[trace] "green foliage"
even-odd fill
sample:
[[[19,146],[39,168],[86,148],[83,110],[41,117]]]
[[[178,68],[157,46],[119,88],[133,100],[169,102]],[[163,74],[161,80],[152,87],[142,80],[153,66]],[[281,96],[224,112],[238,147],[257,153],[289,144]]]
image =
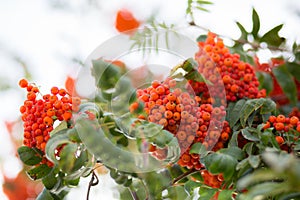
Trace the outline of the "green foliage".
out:
[[[285,95],[287,96],[291,103],[295,105],[297,101],[297,90],[293,77],[290,73],[285,64],[280,66],[272,69],[272,71],[278,82],[278,83],[283,90]]]
[[[238,130],[239,126],[246,127],[246,125],[251,126],[253,122],[254,118],[261,116],[262,119],[256,119],[258,123],[264,121],[266,121],[267,116],[272,113],[276,111],[276,106],[275,102],[270,99],[266,98],[260,98],[258,99],[250,99],[248,100],[242,99],[234,103],[229,103],[232,104],[228,106],[228,110],[226,118],[230,125],[234,130]]]
[[[22,146],[18,148],[18,154],[20,159],[24,164],[33,166],[41,162],[42,160],[41,153],[38,149],[32,148],[30,148],[26,146]]]
[[[256,171],[244,177],[238,181],[238,188],[241,189],[247,188],[249,191],[241,196],[240,195],[240,199],[253,199],[258,196],[266,198],[271,197],[275,199],[289,199],[293,197],[298,198],[300,193],[299,188],[299,181],[300,167],[299,159],[294,156],[294,155],[283,152],[278,152],[277,150],[267,149],[262,155],[263,161],[267,164],[269,168],[263,168]]]
[[[221,188],[216,188],[206,185],[200,171],[181,167],[176,163],[181,155],[179,142],[172,132],[165,130],[161,125],[137,118],[134,114],[129,112],[129,105],[136,100],[135,89],[127,75],[127,70],[102,59],[92,60],[92,72],[98,92],[94,99],[84,99],[81,104],[78,113],[74,113],[74,120],[60,123],[51,133],[44,153],[34,148],[22,147],[18,148],[18,154],[22,162],[30,167],[26,173],[34,180],[41,180],[45,188],[36,199],[59,200],[64,198],[71,188],[78,186],[81,178],[91,175],[93,181],[95,164],[100,163],[109,169],[110,176],[119,186],[121,199],[192,199],[199,194],[199,200],[209,200],[218,195],[219,200],[236,199],[251,199],[260,198],[281,200],[300,197],[299,181],[300,177],[300,162],[297,154],[300,149],[300,142],[293,138],[300,135],[295,129],[284,132],[277,131],[273,128],[263,128],[270,116],[278,112],[277,105],[270,97],[253,99],[241,99],[236,102],[230,102],[226,108],[226,118],[232,131],[228,142],[219,151],[207,150],[201,141],[194,142],[189,149],[189,154],[199,154],[199,160],[191,156],[192,162],[199,162],[203,165],[201,170],[206,170],[215,175],[223,175],[224,179]],[[278,25],[265,33],[261,33],[261,24],[259,15],[253,7],[252,14],[252,30],[248,32],[241,23],[236,22],[241,34],[238,40],[233,40],[232,52],[238,53],[245,62],[255,65],[253,55],[261,49],[266,48],[277,53],[286,51],[285,43],[286,39],[278,34],[284,25]],[[292,49],[292,58],[284,64],[272,68],[271,72],[255,71],[260,83],[260,89],[266,89],[268,95],[274,90],[273,75],[292,104],[297,104],[297,88],[294,80],[300,81],[300,46],[294,42]],[[169,25],[152,20],[142,28],[129,37],[133,43],[130,49],[137,48],[145,53],[148,47],[158,50],[162,35],[164,39],[164,46],[168,49],[170,36],[176,36],[175,25]],[[170,76],[178,81],[180,85],[185,85],[185,80],[192,80],[212,85],[198,71],[198,64],[193,58],[189,58],[171,70]],[[213,2],[200,0],[188,0],[186,14],[192,18],[190,24],[195,26],[193,17],[195,9],[207,11],[205,7]],[[153,147],[166,152],[165,159],[161,160],[149,153],[149,147]],[[288,153],[282,150],[282,146],[276,141],[276,134],[286,138],[285,144],[289,146]],[[55,164],[53,168],[41,163],[43,156]],[[195,41],[200,42],[206,41],[207,35],[200,35]],[[144,106],[141,102],[135,114],[142,114]],[[245,51],[246,44],[251,46]],[[161,29],[166,31],[162,34]]]

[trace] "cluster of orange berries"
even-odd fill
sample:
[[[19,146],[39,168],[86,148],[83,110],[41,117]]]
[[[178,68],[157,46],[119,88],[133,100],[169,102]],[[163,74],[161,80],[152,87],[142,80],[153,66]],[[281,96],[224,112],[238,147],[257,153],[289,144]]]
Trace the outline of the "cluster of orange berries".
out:
[[[264,126],[263,129],[274,128],[276,135],[276,141],[277,141],[279,145],[283,145],[285,143],[284,134],[289,132],[292,131],[294,135],[294,141],[296,141],[299,139],[300,129],[300,122],[299,118],[295,116],[289,117],[285,117],[285,116],[281,114],[277,116],[270,116],[269,119]]]
[[[207,148],[213,147],[213,150],[217,150],[223,147],[228,140],[231,132],[228,122],[222,122],[226,114],[224,106],[214,107],[210,104],[200,104],[201,100],[200,96],[194,96],[176,86],[176,80],[168,78],[163,82],[153,80],[152,85],[144,89],[138,89],[137,92],[138,102],[133,103],[130,107],[130,111],[134,113],[139,107],[139,102],[144,104],[143,113],[138,116],[139,118],[148,120],[148,121],[162,125],[164,129],[174,134],[174,135],[178,140],[181,151],[181,156],[178,164],[189,169],[194,168],[198,170],[204,167],[199,163],[199,154],[190,154],[189,151],[191,145],[197,142],[200,142]],[[164,151],[151,146],[151,152],[155,152],[157,158],[162,158],[165,153]]]
[[[214,188],[221,188],[222,184],[224,180],[224,178],[222,174],[215,175],[210,173],[210,172],[206,170],[202,170],[201,173],[202,176],[204,181],[204,184]]]
[[[35,85],[30,83],[25,79],[21,79],[19,82],[19,87],[27,89],[27,98],[24,102],[24,104],[20,107],[20,111],[22,115],[21,118],[23,122],[24,132],[24,138],[23,143],[24,145],[32,148],[36,148],[45,153],[45,147],[47,142],[50,138],[50,133],[53,129],[54,122],[57,120],[60,121],[67,121],[71,120],[72,116],[72,111],[78,111],[81,102],[80,98],[70,96],[65,89],[60,89],[57,87],[51,87],[51,94],[41,95],[40,91]],[[52,166],[53,164],[44,157],[42,163]],[[38,98],[39,94],[42,98]]]
[[[224,44],[222,39],[218,38],[216,34],[209,32],[206,41],[198,43],[199,47],[199,51],[195,54],[195,59],[198,64],[198,72],[207,80],[213,83],[214,87],[210,88],[204,83],[192,81],[189,82],[197,95],[201,95],[202,99],[205,101],[211,97],[216,98],[220,98],[222,106],[225,102],[224,96],[227,101],[236,101],[243,98],[260,98],[266,96],[266,90],[258,90],[259,82],[252,66],[248,63],[241,61],[239,54],[231,54],[228,49]],[[226,93],[224,95],[224,88]]]

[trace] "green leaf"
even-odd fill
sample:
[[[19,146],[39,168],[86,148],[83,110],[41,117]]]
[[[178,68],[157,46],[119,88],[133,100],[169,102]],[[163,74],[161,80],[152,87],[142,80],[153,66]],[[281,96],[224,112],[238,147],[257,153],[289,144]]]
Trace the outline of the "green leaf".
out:
[[[61,189],[59,192],[55,193],[55,194],[51,192],[45,188],[44,188],[41,193],[40,193],[36,199],[37,200],[63,200],[66,195],[68,194],[69,190],[67,189]]]
[[[254,184],[256,184],[260,182],[267,181],[275,180],[278,176],[278,174],[276,174],[270,170],[262,169],[260,169],[240,179],[237,183],[237,188],[240,189],[248,188],[250,186]]]
[[[34,180],[36,180],[42,178],[48,174],[49,174],[52,168],[49,167],[45,164],[41,164],[36,167],[31,169],[27,172],[30,177]]]
[[[50,132],[50,136],[52,136],[56,133],[60,131],[68,128],[67,123],[66,121],[64,121],[60,122],[60,123],[55,129]]]
[[[58,168],[53,168],[50,173],[42,178],[42,182],[46,189],[50,190],[54,188],[58,183],[59,181],[58,177],[56,177],[57,171],[56,173],[57,169]]]
[[[211,200],[212,198],[218,190],[213,188],[200,187],[199,192],[200,198],[199,196],[198,200]]]
[[[90,164],[91,166],[92,155],[89,154],[88,150],[84,150],[82,151],[81,151],[79,156],[75,161],[73,168],[74,171],[80,170],[83,166],[86,167],[91,167]]]
[[[292,74],[299,82],[300,80],[300,64],[293,62],[294,63],[289,62],[286,62],[286,64],[287,68],[291,75]]]
[[[243,152],[244,150],[247,154],[248,155],[252,155],[252,154],[254,143],[250,142],[248,143],[243,147]]]
[[[228,147],[237,147],[238,145],[238,135],[240,131],[234,131],[228,144]]]
[[[244,99],[240,99],[242,100],[237,101],[235,105],[232,110],[228,111],[230,112],[230,117],[229,121],[230,127],[233,127],[238,121],[240,117],[240,113],[246,102],[246,100]]]
[[[274,113],[272,112],[276,111],[276,103],[272,100],[268,98],[266,100],[265,98],[262,106],[260,110],[260,114],[263,114],[261,115],[265,114]]]
[[[218,200],[231,200],[232,198],[233,191],[231,190],[223,190],[219,193],[218,198]]]
[[[68,129],[63,129],[54,134],[47,142],[45,150],[47,158],[51,161],[56,164],[58,164],[58,161],[55,156],[55,153],[54,153],[57,148],[58,147],[64,144],[71,143],[71,142],[69,139]]]
[[[240,115],[239,115],[241,124],[244,128],[246,124],[246,122],[251,114],[256,110],[258,110],[264,103],[264,99],[262,98],[258,99],[255,99],[247,100],[245,104],[240,111]]]
[[[186,199],[186,200],[188,199],[188,195],[185,191],[184,187],[180,186],[171,186],[173,187],[168,187],[168,196],[167,194],[168,199]]]
[[[237,159],[237,160],[241,160],[244,159],[245,155],[243,151],[238,147],[232,147],[228,148],[224,148],[218,151],[221,153],[229,155]]]
[[[207,4],[212,5],[213,3],[214,2],[203,0],[197,0],[197,3],[200,4]]]
[[[195,182],[190,180],[188,181],[184,184],[184,188],[187,194],[192,195],[193,195],[194,191],[194,189],[200,187],[202,184],[198,182]]]
[[[238,162],[237,159],[229,155],[217,152],[218,153],[214,153],[207,155],[204,159],[204,163],[207,168],[211,173],[216,174],[222,173],[224,177],[225,181],[226,180],[230,179],[233,175],[235,171],[235,168]]]
[[[272,91],[274,86],[273,85],[273,81],[272,76],[268,73],[264,72],[260,72],[258,71],[257,70],[256,75],[258,79],[260,84],[259,85],[259,89],[266,89],[267,96],[271,91]]]
[[[60,154],[59,166],[63,172],[67,173],[71,173],[74,166],[74,164],[76,160],[76,153],[78,146],[78,145],[74,143],[70,143],[66,145],[65,145],[61,151]]]
[[[237,25],[241,32],[240,40],[241,39],[243,39],[247,41],[248,33],[244,27],[243,26],[243,25],[238,22],[236,22]]]
[[[196,143],[194,143],[190,149],[190,154],[198,154],[202,155],[206,153],[207,153],[206,147],[201,144],[203,143],[198,142]]]
[[[287,96],[291,103],[295,105],[297,101],[297,90],[293,77],[288,70],[285,64],[272,69],[272,71],[278,83],[284,92],[285,95]]]
[[[32,166],[37,164],[41,162],[42,160],[42,158],[40,154],[35,149],[25,146],[20,146],[17,151],[21,161],[25,164],[28,165]]]
[[[207,37],[207,35],[199,35],[196,40],[198,42],[202,42],[206,41]]]
[[[244,128],[246,129],[242,129],[241,132],[244,138],[251,141],[260,141],[260,140],[257,135],[257,133],[253,130],[249,128]]]
[[[236,170],[240,170],[246,167],[247,167],[247,166],[249,163],[249,159],[247,158],[243,160],[238,163],[236,167]]]
[[[44,188],[41,193],[40,193],[36,199],[37,200],[55,200],[50,193],[46,188]]]
[[[103,90],[113,89],[121,76],[121,72],[120,68],[110,63],[106,62],[101,59],[97,59],[99,60],[93,60],[92,65],[93,63],[92,74],[96,80],[96,85]]]
[[[258,196],[263,197],[261,198],[265,199],[270,196],[274,196],[285,192],[287,187],[288,187],[285,183],[271,182],[263,182],[265,183],[261,183],[254,186],[248,191],[247,195],[251,200]]]
[[[117,144],[125,147],[128,146],[128,139],[123,135],[122,137],[117,140]]]
[[[257,168],[259,165],[261,160],[260,155],[250,155],[248,161],[249,159],[249,163],[253,168]]]
[[[255,9],[253,7],[252,16],[252,23],[253,25],[252,30],[253,31],[251,32],[256,40],[258,38],[258,34],[260,27],[260,20],[258,15]]]
[[[260,38],[260,42],[265,42],[269,45],[267,46],[272,46],[277,47],[281,45],[285,40],[285,38],[279,36],[278,33],[281,29],[283,26],[283,24],[282,24],[280,25],[279,25],[275,27],[266,33]]]

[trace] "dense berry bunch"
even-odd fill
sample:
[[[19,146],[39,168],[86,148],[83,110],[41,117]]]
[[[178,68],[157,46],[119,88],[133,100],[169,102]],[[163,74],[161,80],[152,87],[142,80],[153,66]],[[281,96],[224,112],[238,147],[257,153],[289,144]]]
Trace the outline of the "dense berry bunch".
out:
[[[27,80],[21,79],[19,82],[19,87],[27,89],[27,98],[24,102],[24,104],[20,107],[20,111],[22,115],[21,118],[23,122],[24,130],[24,138],[23,143],[27,146],[32,148],[36,148],[44,152],[46,144],[50,137],[49,133],[53,130],[53,126],[55,121],[69,121],[72,117],[72,111],[78,111],[80,102],[80,98],[73,97],[68,94],[65,89],[60,89],[56,87],[51,87],[51,94],[42,95],[37,87],[33,84],[29,84]],[[45,157],[41,163],[47,163],[50,167],[52,164]],[[42,98],[37,98],[40,96]]]
[[[288,138],[293,135],[293,141],[297,141],[299,139],[300,135],[300,123],[299,118],[295,116],[289,117],[285,117],[285,116],[281,114],[277,116],[270,116],[269,120],[268,120],[263,128],[264,129],[274,128],[273,129],[273,131],[276,136],[275,135],[276,140],[282,149],[287,150],[294,144],[291,143]]]
[[[138,117],[162,125],[164,129],[174,134],[174,136],[178,139],[181,151],[181,156],[178,164],[189,169],[194,168],[198,170],[203,167],[199,162],[199,154],[190,154],[189,151],[191,145],[197,142],[201,142],[206,148],[213,148],[214,151],[222,148],[229,138],[229,135],[231,131],[227,122],[223,123],[222,121],[226,114],[224,106],[218,107],[214,107],[210,104],[200,104],[201,100],[200,96],[195,96],[177,87],[175,80],[169,78],[163,82],[155,81],[147,88],[137,90],[138,101],[144,104],[144,113]],[[151,151],[159,158],[163,158],[165,152],[154,147],[151,147]],[[135,102],[130,107],[130,109],[133,113],[138,107],[139,103]]]
[[[236,54],[231,54],[228,48],[224,45],[223,40],[212,33],[208,33],[207,38],[204,42],[199,42],[199,51],[196,53],[195,58],[198,64],[198,72],[215,86],[211,88],[204,83],[189,81],[195,91],[197,95],[201,95],[202,99],[205,102],[209,97],[220,98],[222,105],[224,105],[225,101],[222,97],[226,96],[226,101],[236,101],[242,98],[258,98],[266,96],[266,90],[258,90],[259,83],[252,66],[248,63],[244,62],[240,60],[240,55]],[[226,94],[224,94],[224,86],[225,90]]]

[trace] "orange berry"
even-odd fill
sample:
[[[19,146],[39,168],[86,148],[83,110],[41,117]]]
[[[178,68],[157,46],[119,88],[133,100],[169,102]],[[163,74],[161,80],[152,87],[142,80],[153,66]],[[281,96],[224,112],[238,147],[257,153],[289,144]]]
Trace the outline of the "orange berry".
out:
[[[44,140],[43,136],[39,135],[40,136],[36,136],[35,139],[38,144],[41,144]]]
[[[249,74],[245,74],[244,77],[244,81],[249,82],[251,82],[253,77],[253,75],[248,73]]]
[[[277,116],[276,121],[276,122],[285,123],[286,119],[285,116],[280,114],[280,115]]]
[[[27,110],[25,106],[24,105],[20,107],[20,111],[22,114],[26,112],[26,110]]]
[[[19,86],[22,88],[26,88],[28,85],[28,81],[25,79],[21,79],[19,82]]]
[[[299,133],[300,131],[300,124],[298,124],[296,129]]]
[[[32,101],[36,99],[36,94],[33,92],[28,92],[27,97],[27,99]]]
[[[176,85],[176,80],[173,80],[173,79],[169,81],[168,84],[170,88],[174,88]]]
[[[235,84],[230,87],[231,92],[236,93],[239,91],[239,86]]]
[[[225,60],[224,58],[224,65],[228,66],[232,66],[233,62],[234,61],[230,58],[226,58]]]
[[[168,121],[164,118],[163,118],[159,120],[158,124],[159,124],[165,127],[166,126],[168,125]]]
[[[272,123],[276,122],[277,119],[276,116],[270,116],[269,119],[270,122]]]
[[[263,129],[267,129],[271,127],[271,125],[269,121],[267,121],[265,125],[264,124]]]
[[[202,117],[203,120],[208,121],[210,120],[211,116],[208,112],[203,112]]]
[[[299,121],[299,118],[295,116],[292,116],[290,119],[290,124],[293,124],[291,125],[296,126]]]
[[[231,77],[228,75],[224,75],[226,76],[223,76],[223,79],[222,77],[224,84],[229,84],[231,81]]]
[[[156,89],[157,94],[161,95],[165,93],[165,88],[162,86],[158,86]]]
[[[55,115],[55,110],[53,109],[48,109],[47,112],[47,116],[51,117]]]
[[[52,87],[51,90],[51,94],[55,95],[59,93],[59,91],[58,87]]]
[[[46,116],[43,120],[45,124],[45,125],[50,126],[54,125],[53,124],[53,119],[51,117],[47,116]]]
[[[226,132],[222,132],[221,137],[222,141],[227,141],[229,138],[229,134]]]
[[[166,107],[167,109],[172,111],[173,110],[176,108],[176,104],[171,102],[168,102],[166,105]]]
[[[185,131],[178,131],[176,135],[176,136],[178,139],[178,140],[182,141],[186,139],[187,135]]]
[[[187,119],[189,117],[189,113],[186,111],[182,111],[181,114],[181,118],[183,119]]]
[[[178,112],[174,112],[173,114],[173,118],[175,121],[179,121],[181,117],[180,113]]]
[[[135,102],[131,104],[129,108],[130,112],[132,113],[137,110],[139,106],[138,102]]]
[[[71,101],[73,102],[71,102],[72,104],[73,105],[79,106],[81,103],[81,99],[78,97],[72,97]]]
[[[64,112],[62,116],[64,121],[67,121],[71,119],[72,117],[72,113],[67,111],[68,112]]]
[[[190,162],[191,158],[190,155],[186,154],[184,154],[181,156],[181,160],[185,163],[186,163]]]
[[[241,62],[240,63],[239,61],[238,68],[240,71],[244,71],[246,68],[246,67],[245,63]]]
[[[283,137],[279,136],[276,136],[275,138],[279,145],[281,145],[285,142],[284,141]]]
[[[159,99],[159,95],[155,92],[152,92],[151,91],[149,100],[152,101],[157,101],[155,100]]]
[[[70,103],[71,101],[71,99],[69,97],[63,96],[61,99],[62,102],[65,103]]]
[[[31,91],[35,93],[38,93],[39,91],[40,90],[36,87],[33,87]]]
[[[51,95],[49,99],[50,103],[54,104],[52,103],[55,103],[58,99],[58,97],[54,95],[52,95],[52,97]]]
[[[280,122],[275,124],[275,129],[278,131],[280,131],[284,130],[285,127],[283,123]]]
[[[160,81],[154,80],[153,82],[152,80],[151,86],[154,88],[156,88],[161,85]]]
[[[165,118],[169,119],[173,117],[173,112],[169,110],[167,110],[167,112],[166,110],[164,114]]]
[[[176,95],[175,95],[172,93],[171,93],[167,95],[167,99],[170,101],[175,101],[176,99]]]
[[[65,89],[59,89],[59,95],[61,96],[65,96],[67,93]]]

